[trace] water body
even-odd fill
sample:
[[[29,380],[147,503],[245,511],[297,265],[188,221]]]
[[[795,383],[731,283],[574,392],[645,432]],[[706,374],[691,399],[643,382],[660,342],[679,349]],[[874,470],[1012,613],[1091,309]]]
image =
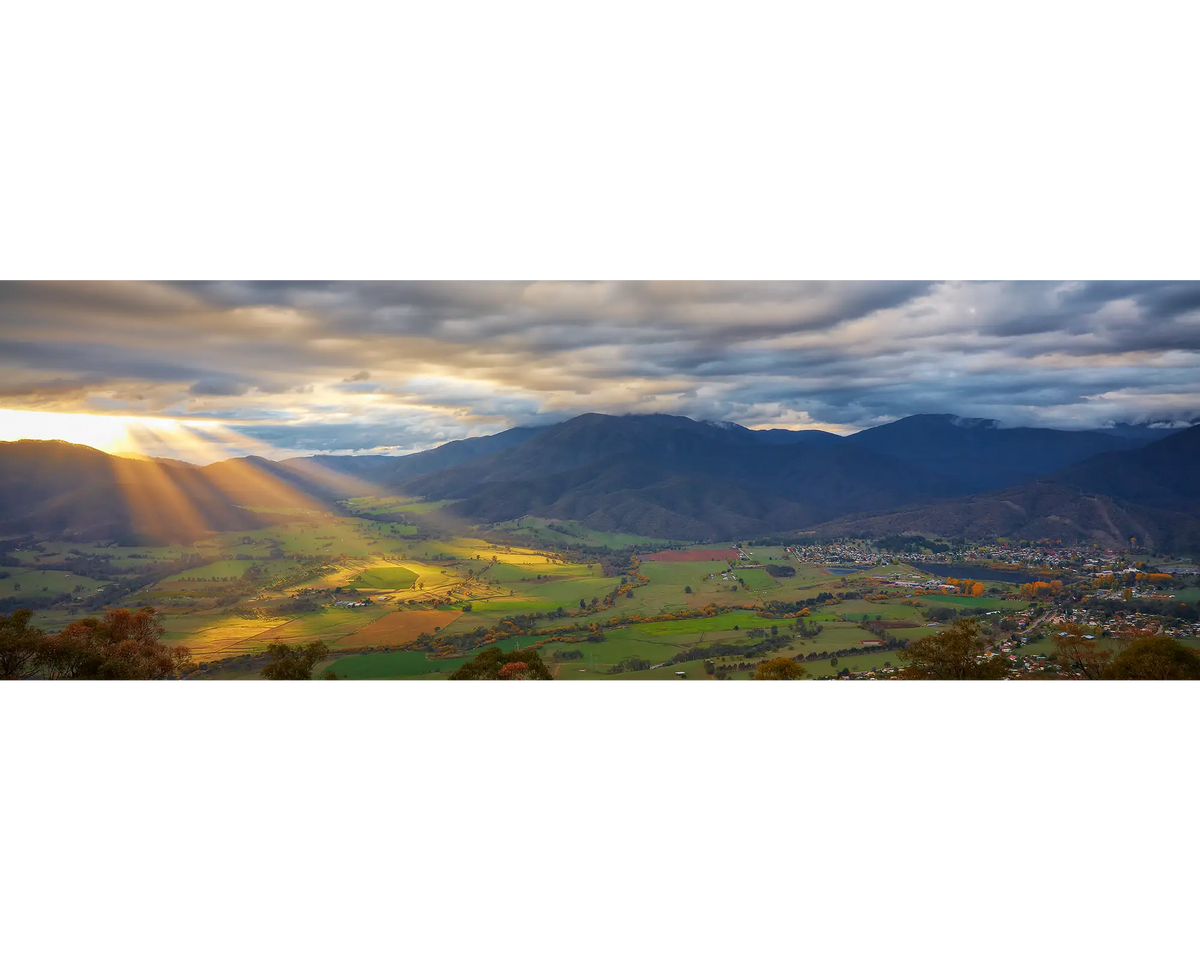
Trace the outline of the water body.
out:
[[[872,568],[866,567],[842,566],[830,566],[825,569],[831,574],[840,575],[859,573]]]
[[[998,569],[982,566],[931,563],[923,565],[909,564],[922,572],[944,579],[949,578],[983,580],[1019,584],[1036,582],[1041,578],[1025,571]]]

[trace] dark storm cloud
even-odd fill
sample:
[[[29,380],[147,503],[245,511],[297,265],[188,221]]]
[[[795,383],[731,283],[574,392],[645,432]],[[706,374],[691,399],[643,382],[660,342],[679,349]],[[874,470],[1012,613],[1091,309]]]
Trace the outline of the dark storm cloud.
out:
[[[98,409],[225,420],[248,434],[286,449],[399,450],[585,412],[667,412],[760,425],[830,425],[846,431],[918,412],[950,412],[1022,423],[1086,426],[1114,420],[1146,420],[1200,413],[1200,283],[903,283],[749,282],[491,283],[199,282],[174,284],[0,284],[0,363],[6,405],[76,410]]]

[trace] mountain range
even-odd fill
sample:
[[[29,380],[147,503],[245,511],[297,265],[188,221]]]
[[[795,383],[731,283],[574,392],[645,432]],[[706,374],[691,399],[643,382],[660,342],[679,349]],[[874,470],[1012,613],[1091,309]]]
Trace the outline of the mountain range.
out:
[[[204,466],[123,458],[52,440],[0,443],[0,532],[93,539],[144,534],[184,540],[197,530],[240,530],[263,525],[263,510],[329,503],[356,495],[390,493],[453,501],[453,511],[473,521],[494,522],[530,515],[578,521],[595,529],[690,541],[812,530],[826,535],[916,532],[946,536],[1012,536],[1112,542],[1139,541],[1177,549],[1200,542],[1200,426],[1180,429],[1123,425],[1087,431],[1003,427],[994,421],[939,415],[917,415],[844,437],[819,431],[752,430],[731,422],[703,422],[675,416],[586,414],[548,427],[520,427],[406,456],[321,456],[286,459],[240,458]]]

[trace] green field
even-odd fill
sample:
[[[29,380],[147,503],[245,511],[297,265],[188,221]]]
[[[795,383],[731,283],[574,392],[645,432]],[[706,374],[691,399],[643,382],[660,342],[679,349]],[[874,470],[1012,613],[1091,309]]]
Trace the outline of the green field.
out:
[[[471,601],[473,612],[477,614],[546,611],[552,611],[561,606],[565,609],[578,610],[580,601],[588,603],[594,598],[601,600],[620,582],[619,578],[583,577],[506,584],[512,591],[512,595]]]
[[[927,618],[924,612],[915,607],[899,602],[893,602],[858,600],[846,600],[830,609],[848,619],[860,620],[865,613],[870,620],[881,619],[887,621],[904,620],[923,624]]]
[[[764,569],[750,569],[736,568],[735,573],[745,584],[746,588],[757,592],[777,589],[779,585]]]
[[[984,597],[973,597],[950,595],[929,595],[920,598],[929,607],[935,607],[946,603],[987,611],[993,610],[1002,611],[1024,610],[1028,607],[1029,603],[1025,601],[1001,599]]]
[[[297,568],[297,564],[291,560],[268,560],[264,559],[244,560],[219,560],[172,575],[166,578],[165,582],[174,582],[192,580],[220,580],[237,579],[243,577],[252,566],[256,566],[268,576],[275,576],[289,569]]]
[[[656,540],[635,535],[605,532],[587,528],[576,521],[564,520],[552,520],[534,517],[525,517],[518,520],[494,524],[489,529],[507,533],[514,532],[531,534],[539,539],[566,546],[592,544],[616,549],[642,547],[654,544],[670,545],[676,541]],[[562,529],[550,529],[549,524],[553,524]]]
[[[921,594],[918,607],[901,602],[902,595],[864,574],[830,574],[823,565],[793,563],[781,547],[746,547],[751,563],[787,563],[798,575],[776,580],[763,571],[716,561],[628,563],[651,540],[590,530],[574,522],[533,519],[474,528],[434,504],[393,496],[352,501],[353,516],[309,510],[272,511],[273,524],[258,530],[222,533],[193,544],[170,547],[115,547],[52,542],[14,552],[0,591],[20,598],[93,591],[108,581],[44,569],[46,564],[114,564],[113,580],[130,585],[115,605],[153,604],[165,613],[166,643],[187,646],[202,663],[229,662],[229,670],[207,670],[204,677],[258,677],[267,645],[318,640],[339,645],[324,661],[350,679],[443,679],[468,658],[437,659],[407,645],[446,649],[438,640],[484,630],[520,613],[543,615],[516,628],[534,634],[502,640],[503,649],[538,642],[544,659],[559,679],[660,679],[675,683],[677,668],[689,679],[709,679],[701,661],[613,675],[607,671],[629,657],[661,664],[680,653],[723,643],[736,651],[720,661],[726,669],[761,638],[748,636],[757,629],[783,640],[780,650],[744,656],[745,663],[778,656],[823,655],[808,665],[814,677],[833,673],[827,655],[839,649],[856,651],[838,664],[856,671],[898,660],[896,651],[858,654],[863,640],[875,640],[861,619],[886,621],[888,633],[905,640],[925,636],[941,628],[925,625],[929,607],[945,607],[969,614],[1026,609],[1024,601]],[[814,608],[804,621],[823,627],[818,637],[800,637],[795,616],[766,616],[765,602],[804,603],[822,591],[887,596],[884,600],[853,599]],[[134,572],[184,557],[194,565],[134,591]],[[54,630],[79,617],[79,603],[38,611],[36,623]],[[720,611],[716,616],[657,621],[660,614],[700,610],[712,604]],[[607,607],[598,606],[623,581],[634,589]],[[391,594],[365,607],[334,606],[379,593]],[[542,630],[566,628],[568,640],[545,641]],[[1181,600],[1200,599],[1200,587],[1180,591]],[[411,516],[401,523],[371,519],[386,514]],[[881,575],[912,573],[898,566],[877,571]],[[375,647],[368,655],[343,652],[356,647]],[[608,626],[612,620],[630,617],[639,621]],[[600,628],[601,642],[582,640]],[[391,613],[388,622],[363,630]],[[568,651],[582,658],[559,660]]]
[[[78,593],[82,595],[93,592],[106,585],[108,581],[102,581],[57,570],[44,570],[21,567],[4,567],[0,570],[11,575],[0,580],[0,597],[33,597],[43,593],[55,594],[68,593]]]
[[[376,590],[394,590],[405,589],[412,586],[417,581],[417,574],[405,567],[401,566],[388,565],[371,567],[363,571],[347,585],[356,589]]]
[[[556,679],[566,680],[579,679],[630,680],[659,680],[667,682],[678,682],[682,679],[691,680],[708,680],[712,679],[705,671],[702,661],[689,661],[682,664],[665,666],[646,671],[626,672],[614,675],[587,670],[570,663],[564,663],[558,672]],[[683,671],[686,677],[680,678],[676,675],[677,671]]]

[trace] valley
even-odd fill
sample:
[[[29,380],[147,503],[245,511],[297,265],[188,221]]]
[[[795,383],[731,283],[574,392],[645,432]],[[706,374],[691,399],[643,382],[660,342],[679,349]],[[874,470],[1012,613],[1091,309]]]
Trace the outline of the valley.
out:
[[[1041,431],[1000,431],[991,426],[917,417],[844,439],[824,434],[818,443],[674,417],[587,417],[561,425],[457,442],[409,457],[328,457],[283,461],[247,458],[200,467],[121,460],[68,444],[19,442],[0,449],[19,468],[0,478],[6,497],[0,521],[0,613],[32,609],[34,626],[50,635],[73,622],[123,608],[158,612],[164,644],[188,659],[189,680],[259,678],[276,649],[319,650],[316,673],[338,679],[447,679],[483,651],[535,651],[554,679],[749,679],[769,659],[801,662],[811,679],[895,676],[906,647],[966,618],[981,626],[989,655],[1044,641],[1029,626],[1097,593],[1094,571],[1141,586],[1122,564],[1141,551],[1151,571],[1165,546],[1187,545],[1188,522],[1148,525],[1159,507],[1070,493],[1090,504],[1106,504],[1100,526],[1069,521],[1057,491],[1090,478],[1134,496],[1145,479],[1129,458],[1168,464],[1154,473],[1154,494],[1175,511],[1187,508],[1191,477],[1170,467],[1194,456],[1198,427],[1172,433],[1141,451],[1128,437],[1074,436],[1067,454]],[[1021,502],[1022,488],[954,496],[981,485],[989,464],[1024,449],[1027,460],[1051,466],[1098,449],[1106,471],[1095,473],[1086,458],[1033,485],[1057,512],[1037,518]],[[1173,618],[1153,622],[1192,647],[1195,633]],[[893,503],[919,500],[900,512],[855,513],[863,503]],[[948,450],[958,457],[955,468],[928,472]],[[998,473],[997,483],[1040,468],[1027,465]],[[1024,516],[1017,526],[993,523],[995,503],[1003,516]],[[76,470],[88,470],[90,488],[71,480]],[[832,515],[837,518],[807,528],[798,521]],[[1190,580],[1168,577],[1171,588],[1192,589]]]

